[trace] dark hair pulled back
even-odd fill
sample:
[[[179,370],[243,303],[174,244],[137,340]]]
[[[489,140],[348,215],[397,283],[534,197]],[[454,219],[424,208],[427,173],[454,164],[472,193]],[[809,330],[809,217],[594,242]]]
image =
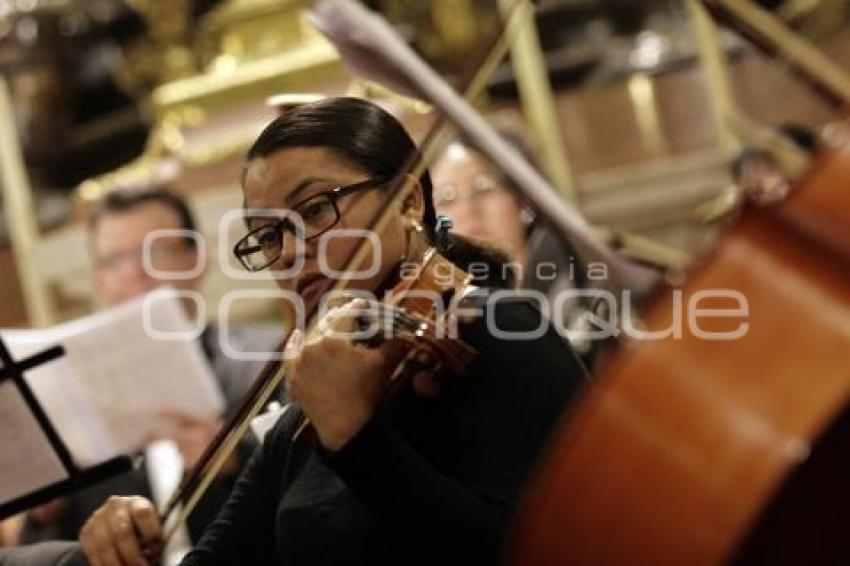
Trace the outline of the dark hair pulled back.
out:
[[[381,107],[363,99],[348,97],[336,97],[288,109],[265,128],[247,153],[247,162],[269,156],[284,149],[303,147],[319,147],[327,149],[337,156],[374,177],[391,178],[406,170],[421,157],[419,150],[400,122]],[[512,287],[516,285],[516,274],[510,266],[508,256],[500,251],[456,234],[447,239],[449,245],[439,246],[436,232],[437,216],[433,200],[433,185],[430,173],[426,169],[419,178],[423,193],[425,207],[423,221],[426,236],[432,245],[437,245],[441,254],[461,268],[468,270],[473,263],[487,264],[487,275],[476,279],[476,284],[497,287]]]

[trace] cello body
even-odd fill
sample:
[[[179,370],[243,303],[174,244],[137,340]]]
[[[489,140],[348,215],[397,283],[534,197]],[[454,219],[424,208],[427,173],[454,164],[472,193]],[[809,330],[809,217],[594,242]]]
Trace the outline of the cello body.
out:
[[[680,338],[624,342],[603,373],[566,416],[527,495],[511,550],[516,565],[590,564],[850,563],[850,275],[850,151],[830,149],[822,151],[787,201],[773,208],[748,210],[681,289],[684,304],[707,290],[728,289],[743,293],[748,306],[746,335],[734,340],[705,340],[686,328]],[[675,317],[674,289],[666,288],[653,296],[644,321],[649,329],[667,329]],[[731,331],[730,318],[705,318],[698,323],[704,331]]]

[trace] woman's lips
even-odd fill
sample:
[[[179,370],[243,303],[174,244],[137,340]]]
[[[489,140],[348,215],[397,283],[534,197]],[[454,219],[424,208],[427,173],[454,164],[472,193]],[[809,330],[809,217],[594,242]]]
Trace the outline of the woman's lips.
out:
[[[310,285],[323,278],[320,274],[314,274],[312,275],[306,275],[296,282],[295,291],[300,294]]]
[[[319,293],[321,293],[327,286],[328,281],[325,277],[319,276],[315,276],[313,277],[309,277],[298,284],[297,291],[302,298],[306,300],[312,298]]]

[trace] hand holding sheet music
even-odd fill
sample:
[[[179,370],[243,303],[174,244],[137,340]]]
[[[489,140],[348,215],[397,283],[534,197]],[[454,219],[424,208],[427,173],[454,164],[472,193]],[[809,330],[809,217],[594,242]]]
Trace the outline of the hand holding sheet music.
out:
[[[19,358],[59,342],[65,349],[65,357],[27,372],[27,381],[59,431],[76,462],[82,465],[90,465],[120,454],[133,452],[142,448],[147,438],[158,431],[160,412],[174,409],[201,416],[216,417],[223,411],[223,398],[197,340],[185,337],[190,326],[183,313],[179,300],[173,292],[159,290],[145,298],[47,330],[7,331],[2,333],[14,355]]]

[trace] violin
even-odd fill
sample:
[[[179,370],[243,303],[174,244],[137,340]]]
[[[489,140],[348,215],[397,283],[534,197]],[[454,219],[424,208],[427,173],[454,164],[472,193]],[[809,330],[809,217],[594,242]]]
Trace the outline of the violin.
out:
[[[714,290],[731,290],[746,300],[735,325],[744,324],[744,333],[734,340],[709,340],[693,330],[655,340],[626,340],[584,397],[566,414],[523,504],[511,551],[512,562],[525,565],[588,564],[849,563],[850,539],[847,535],[850,494],[845,482],[850,469],[850,294],[850,154],[847,147],[822,147],[785,202],[768,208],[749,208],[681,288],[658,288],[648,302],[643,322],[649,331],[663,331],[682,319],[676,302],[698,303]],[[781,52],[788,34],[770,34],[778,24],[759,10],[755,19],[739,20],[757,9],[750,1],[712,0],[706,4],[726,17],[733,13],[741,28]],[[807,64],[813,48],[800,49],[796,39],[793,59],[822,89],[848,82]],[[701,331],[719,332],[733,329],[727,318],[701,319]],[[850,103],[850,90],[830,87],[828,99]],[[712,307],[727,310],[733,305],[721,302]]]
[[[390,399],[393,393],[410,384],[416,376],[426,377],[436,385],[448,376],[462,376],[477,354],[476,350],[459,339],[459,325],[472,321],[457,314],[466,312],[466,296],[475,289],[471,275],[440,255],[435,247],[430,246],[413,262],[407,262],[405,275],[385,293],[382,301],[366,302],[363,308],[357,309],[354,331],[355,336],[353,341],[369,347],[377,347],[384,344],[390,345],[390,350],[399,353],[394,361],[396,367],[389,377],[390,388],[383,402]],[[295,442],[311,424],[302,414],[294,436]],[[321,319],[318,325],[321,330]]]

